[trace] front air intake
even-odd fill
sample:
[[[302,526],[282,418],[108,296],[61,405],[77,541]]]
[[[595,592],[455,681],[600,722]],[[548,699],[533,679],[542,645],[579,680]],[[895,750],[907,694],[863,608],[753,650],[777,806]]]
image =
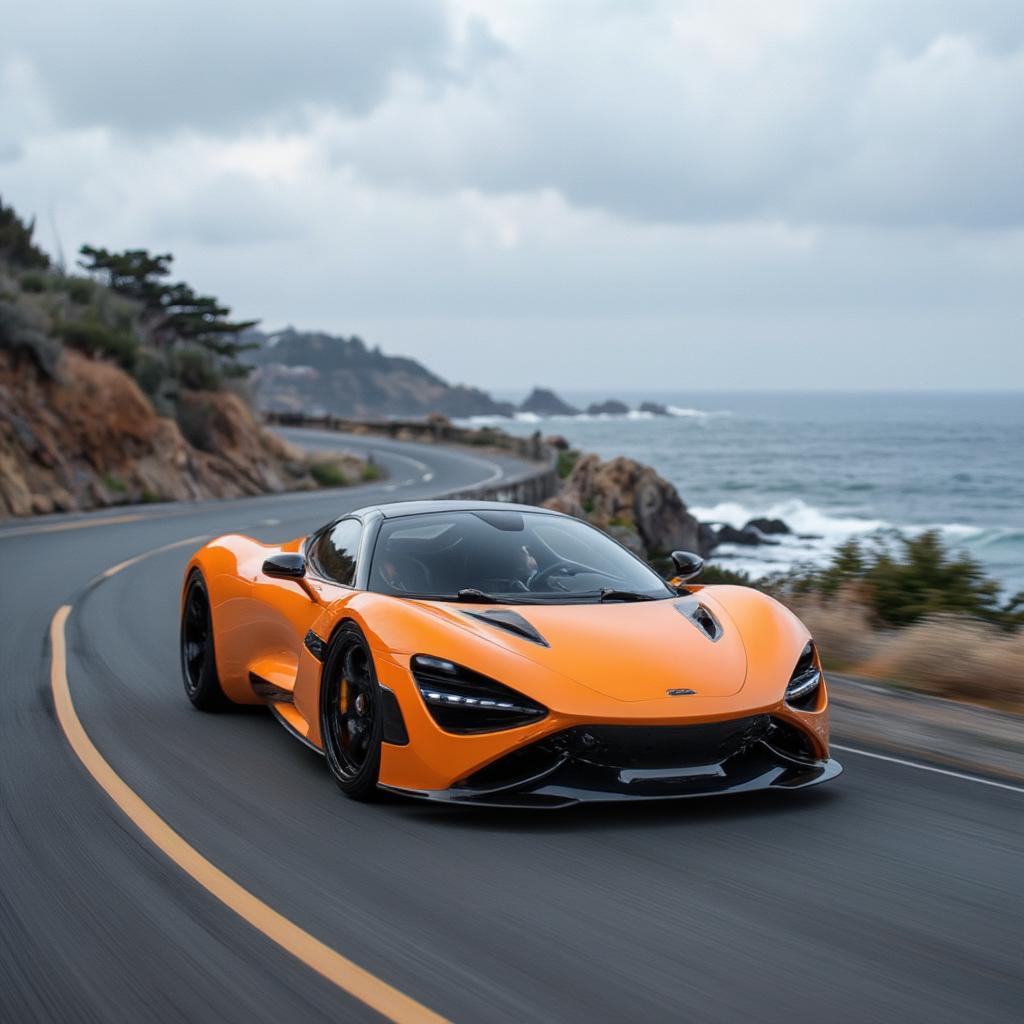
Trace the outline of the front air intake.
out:
[[[461,734],[470,734],[505,730],[533,723],[543,718],[549,709],[520,693],[490,678],[447,660],[425,655],[415,655],[411,661],[411,670],[421,696],[432,718],[444,731]]]

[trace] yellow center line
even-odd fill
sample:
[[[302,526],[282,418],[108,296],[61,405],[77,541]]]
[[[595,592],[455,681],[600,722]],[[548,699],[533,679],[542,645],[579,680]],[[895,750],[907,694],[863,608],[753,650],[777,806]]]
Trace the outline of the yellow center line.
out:
[[[51,622],[51,687],[58,720],[71,747],[88,772],[133,824],[158,848],[208,892],[283,949],[341,989],[396,1024],[447,1024],[445,1019],[346,958],[269,906],[209,861],[163,820],[114,770],[89,738],[78,716],[73,703],[67,674],[66,624],[72,608],[66,604],[58,609]]]

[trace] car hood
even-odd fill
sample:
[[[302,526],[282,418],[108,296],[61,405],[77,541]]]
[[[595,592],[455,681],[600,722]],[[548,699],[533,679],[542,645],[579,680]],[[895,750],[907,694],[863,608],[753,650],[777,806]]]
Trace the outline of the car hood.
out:
[[[473,606],[431,603],[431,611],[480,636],[596,692],[623,701],[642,701],[664,698],[670,689],[690,690],[704,697],[725,697],[739,692],[746,678],[746,652],[737,628],[720,602],[691,596],[650,602],[561,605]],[[527,638],[499,624],[497,613],[513,612],[522,617],[543,639],[542,643]],[[699,606],[710,612],[718,627],[714,640],[692,617]]]

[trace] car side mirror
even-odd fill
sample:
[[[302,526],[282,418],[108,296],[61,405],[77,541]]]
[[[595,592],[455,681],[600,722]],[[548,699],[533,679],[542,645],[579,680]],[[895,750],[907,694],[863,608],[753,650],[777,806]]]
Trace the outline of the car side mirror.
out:
[[[672,552],[670,557],[676,571],[677,575],[673,582],[683,583],[699,575],[704,566],[704,559],[695,553],[687,551],[678,550]]]
[[[305,578],[306,570],[305,557],[300,553],[280,553],[271,556],[264,561],[262,567],[263,574],[273,578],[297,580]]]
[[[270,578],[294,581],[304,591],[311,601],[317,604],[323,604],[321,597],[306,578],[306,562],[304,556],[300,553],[282,552],[265,559],[262,566],[262,573]]]

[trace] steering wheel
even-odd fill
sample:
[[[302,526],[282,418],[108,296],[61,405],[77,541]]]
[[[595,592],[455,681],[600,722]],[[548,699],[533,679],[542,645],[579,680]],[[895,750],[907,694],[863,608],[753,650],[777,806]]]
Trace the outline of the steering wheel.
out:
[[[529,588],[532,591],[548,589],[549,582],[556,574],[566,578],[575,575],[575,571],[572,566],[564,562],[557,562],[537,572],[530,581]]]

